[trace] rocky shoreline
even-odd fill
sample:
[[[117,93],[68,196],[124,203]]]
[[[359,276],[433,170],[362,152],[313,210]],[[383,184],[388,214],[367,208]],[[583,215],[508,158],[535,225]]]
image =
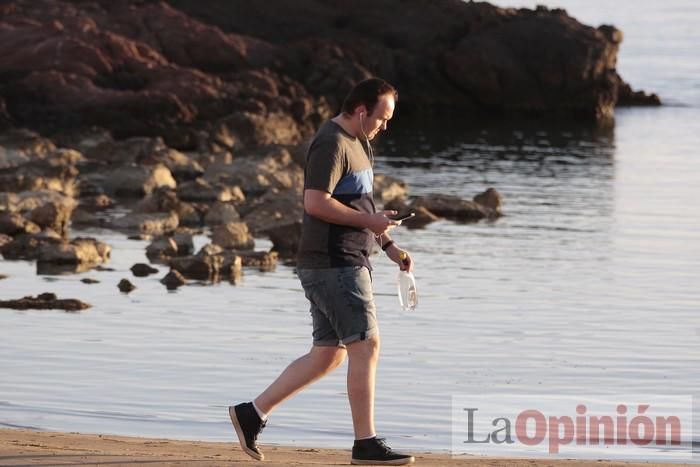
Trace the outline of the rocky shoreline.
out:
[[[113,252],[111,246],[93,238],[72,235],[74,231],[95,227],[111,229],[131,238],[150,240],[144,254],[151,263],[169,266],[170,270],[161,281],[169,291],[194,281],[212,284],[224,280],[237,284],[246,268],[268,271],[274,270],[279,259],[293,265],[301,230],[302,216],[303,167],[295,161],[300,159],[284,147],[268,147],[234,159],[230,153],[220,157],[210,152],[182,152],[166,146],[161,138],[139,137],[115,141],[107,132],[95,132],[69,147],[58,147],[54,141],[25,129],[6,131],[0,135],[0,243],[0,252],[5,260],[36,260],[38,274],[60,274],[81,273],[108,263]],[[409,198],[406,183],[391,177],[377,174],[374,187],[377,201],[388,209],[416,211],[416,217],[405,223],[410,228],[420,228],[440,218],[471,222],[501,216],[501,196],[492,188],[468,201],[444,194]],[[136,264],[130,269],[135,277],[142,277],[159,271],[146,264]],[[255,237],[268,237],[273,245],[270,251],[255,251]],[[207,234],[210,242],[195,252],[193,236]],[[135,287],[125,278],[118,289],[128,294]]]
[[[488,4],[447,0],[432,2],[388,0],[359,3],[352,8],[310,0],[291,3],[273,0],[253,6],[238,0],[195,2],[189,0],[112,2],[108,1],[14,0],[0,3],[0,251],[6,260],[36,260],[38,274],[82,272],[109,262],[112,247],[92,238],[70,236],[84,227],[104,227],[153,242],[145,250],[149,261],[171,267],[163,282],[170,290],[194,281],[239,280],[245,266],[265,271],[294,258],[301,228],[304,144],[321,122],[333,115],[345,93],[355,81],[377,74],[396,84],[402,93],[397,118],[426,113],[567,118],[605,122],[617,104],[659,105],[659,97],[634,90],[616,73],[615,64],[623,33],[611,26],[588,27],[568,16],[564,10],[498,8]],[[492,188],[468,201],[443,194],[411,199],[405,182],[377,173],[374,190],[380,205],[403,212],[413,210],[418,214],[405,225],[416,229],[440,218],[471,222],[501,216],[501,196]],[[212,242],[195,252],[192,235],[207,234]],[[256,251],[254,237],[270,238],[272,251]]]
[[[167,146],[180,150],[210,149],[216,153],[273,144],[302,144],[322,121],[335,112],[348,89],[357,81],[376,74],[395,84],[402,94],[397,117],[430,114],[469,116],[511,116],[598,121],[610,119],[616,105],[659,105],[659,97],[633,90],[616,72],[617,53],[624,34],[610,24],[595,28],[581,24],[563,10],[499,8],[486,3],[443,0],[432,2],[393,0],[355,2],[352,9],[342,2],[268,0],[254,7],[241,0],[110,1],[17,0],[0,2],[0,127],[33,128],[67,146],[65,130],[75,131],[97,125],[119,139],[134,136],[162,136]]]

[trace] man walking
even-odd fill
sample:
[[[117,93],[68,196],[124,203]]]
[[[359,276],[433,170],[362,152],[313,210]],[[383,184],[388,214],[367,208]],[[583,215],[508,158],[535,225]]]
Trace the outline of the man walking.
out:
[[[347,386],[355,437],[351,460],[353,464],[403,465],[415,462],[413,456],[395,452],[381,438],[377,438],[374,423],[375,376],[380,344],[371,280],[369,256],[374,240],[401,269],[412,270],[412,260],[389,236],[388,231],[401,223],[388,218],[394,211],[376,212],[372,195],[373,173],[373,152],[369,142],[381,131],[386,130],[388,121],[392,118],[398,94],[390,84],[377,77],[360,82],[352,89],[344,101],[341,113],[323,124],[314,137],[308,151],[304,187],[304,220],[297,264],[298,275],[310,304],[313,324],[313,344],[310,351],[290,364],[273,383],[252,401],[229,407],[229,414],[243,450],[256,460],[263,460],[263,455],[257,445],[257,437],[265,425],[268,415],[281,403],[339,366],[348,357]]]

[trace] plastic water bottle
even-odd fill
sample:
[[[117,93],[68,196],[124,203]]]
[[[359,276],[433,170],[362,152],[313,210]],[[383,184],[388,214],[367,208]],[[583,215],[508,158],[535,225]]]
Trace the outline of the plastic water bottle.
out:
[[[411,272],[405,271],[399,271],[398,278],[398,294],[399,302],[403,310],[407,311],[415,309],[417,304],[417,292],[415,278]],[[406,253],[402,251],[400,258],[404,262],[407,258]]]

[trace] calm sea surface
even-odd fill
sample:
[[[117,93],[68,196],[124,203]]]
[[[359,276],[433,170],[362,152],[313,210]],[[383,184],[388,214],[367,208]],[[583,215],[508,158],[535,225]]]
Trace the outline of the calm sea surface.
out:
[[[414,254],[420,302],[416,312],[400,312],[395,295],[396,270],[385,257],[374,257],[375,283],[383,342],[377,392],[378,431],[399,447],[421,450],[450,450],[451,396],[488,395],[558,395],[614,397],[619,394],[699,395],[700,379],[700,66],[700,3],[693,1],[574,1],[551,2],[588,24],[614,24],[626,33],[619,59],[620,74],[635,87],[659,93],[669,105],[659,108],[620,109],[613,129],[527,124],[480,127],[456,123],[408,128],[397,123],[378,145],[377,171],[406,179],[413,195],[441,192],[468,198],[488,187],[495,187],[505,196],[505,217],[493,223],[461,224],[441,220],[422,230],[395,229],[394,237]],[[242,285],[189,286],[169,294],[157,280],[167,271],[149,278],[133,278],[127,268],[145,259],[145,242],[131,241],[113,232],[87,231],[114,246],[111,272],[91,272],[70,276],[37,276],[34,263],[1,261],[0,300],[48,291],[90,302],[94,307],[85,313],[0,310],[0,426],[222,441],[233,439],[226,406],[255,396],[294,358],[309,349],[311,330],[307,304],[292,268],[281,266],[272,274],[247,270]],[[352,437],[344,367],[278,409],[263,435],[262,442],[349,448]],[[119,294],[116,283],[127,277],[139,287],[129,295]],[[535,2],[498,2],[502,6],[534,6]],[[100,284],[81,284],[83,277],[97,278]],[[269,241],[257,240],[258,249],[269,248]]]

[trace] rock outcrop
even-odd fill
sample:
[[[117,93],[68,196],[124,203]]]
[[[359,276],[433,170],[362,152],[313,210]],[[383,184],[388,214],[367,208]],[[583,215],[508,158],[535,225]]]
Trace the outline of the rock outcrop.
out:
[[[20,299],[10,300],[0,300],[0,308],[7,308],[19,310],[38,309],[57,309],[69,312],[75,312],[84,310],[92,306],[77,299],[58,299],[56,295],[52,293],[43,293],[34,297],[30,296],[26,296]]]
[[[376,74],[396,84],[401,93],[401,113],[449,111],[463,115],[516,115],[581,118],[591,120],[608,118],[617,102],[658,103],[658,98],[629,90],[616,72],[617,51],[624,35],[614,27],[605,25],[595,28],[581,24],[562,10],[539,7],[535,10],[500,8],[484,3],[456,1],[358,0],[350,8],[342,2],[268,0],[255,6],[244,0],[111,1],[73,2],[65,0],[13,0],[0,3],[0,127],[21,126],[49,131],[98,125],[111,131],[118,138],[134,135],[161,136],[169,146],[179,149],[207,148],[222,155],[234,148],[303,142],[321,122],[339,107],[340,100],[354,82]],[[178,153],[162,153],[152,161],[166,165],[180,180],[195,178],[201,171],[197,163]]]

